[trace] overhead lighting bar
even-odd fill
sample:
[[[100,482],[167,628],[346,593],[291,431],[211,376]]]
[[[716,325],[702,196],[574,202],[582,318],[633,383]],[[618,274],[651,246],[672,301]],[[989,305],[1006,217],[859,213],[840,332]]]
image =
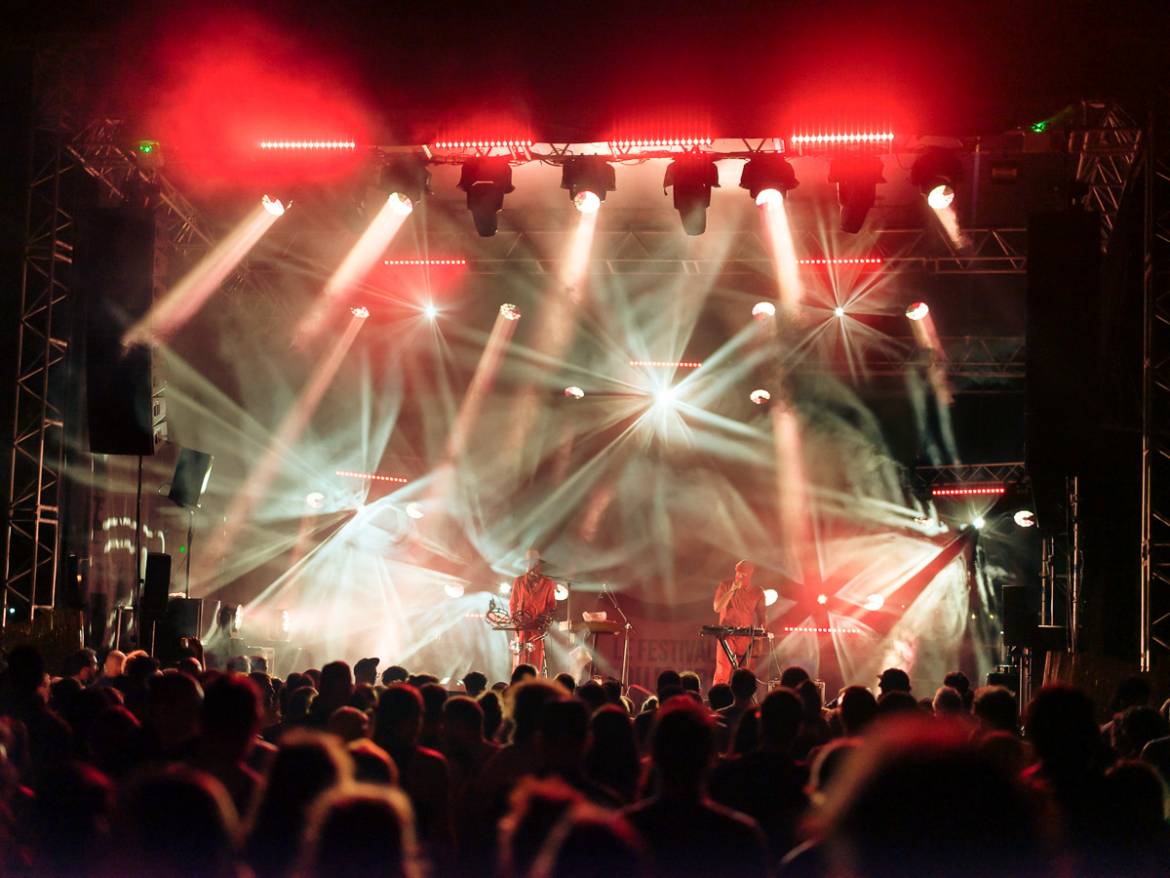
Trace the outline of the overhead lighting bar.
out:
[[[261,150],[272,151],[335,151],[342,150],[351,151],[356,149],[356,142],[352,140],[263,140],[258,143]]]
[[[708,146],[714,142],[711,137],[688,137],[686,138],[663,138],[617,139],[609,141],[613,146],[621,148],[658,148]]]
[[[981,485],[936,487],[931,490],[932,497],[981,496],[999,496],[1005,493],[1005,486],[1001,484],[985,484]]]
[[[864,633],[861,629],[835,626],[784,626],[780,629],[786,633],[822,633],[845,634],[855,635]]]
[[[884,258],[878,257],[840,258],[834,257],[832,258],[801,258],[797,260],[798,264],[808,266],[851,265],[880,265],[884,263]]]
[[[467,265],[467,259],[387,259],[383,261],[383,265],[392,267],[411,266],[463,266]]]
[[[506,148],[515,149],[531,147],[534,143],[532,139],[521,140],[499,139],[491,140],[448,140],[434,142],[433,147],[440,149],[460,149],[475,148],[479,149],[490,148]]]
[[[372,481],[377,481],[398,484],[405,484],[409,481],[406,477],[388,476],[372,473],[344,470],[335,470],[336,476]]]
[[[794,147],[803,148],[829,148],[859,146],[875,146],[892,145],[895,136],[893,131],[853,131],[840,133],[823,132],[795,134],[790,138],[790,142]]]
[[[685,368],[699,368],[703,365],[701,361],[655,361],[631,360],[628,365],[639,367]]]

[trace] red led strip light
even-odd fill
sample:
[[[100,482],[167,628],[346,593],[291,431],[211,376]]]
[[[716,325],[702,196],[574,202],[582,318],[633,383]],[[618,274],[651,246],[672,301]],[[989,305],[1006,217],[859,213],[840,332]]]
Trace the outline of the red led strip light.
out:
[[[981,485],[968,487],[941,487],[932,489],[932,496],[939,497],[970,496],[997,496],[1005,493],[1005,487],[1001,485]]]
[[[467,259],[388,259],[383,261],[383,265],[388,266],[463,266],[467,264]]]
[[[807,626],[784,626],[781,630],[787,633],[803,632],[812,633],[828,633],[851,634],[859,634],[863,633],[861,629],[853,628],[831,627]]]
[[[374,481],[379,481],[400,484],[406,484],[409,480],[403,477],[387,476],[377,474],[343,470],[338,470],[334,473],[339,476]]]
[[[522,148],[531,147],[535,141],[529,140],[508,140],[476,140],[440,141],[433,143],[434,147],[441,149],[482,148],[502,147],[513,148]]]
[[[628,365],[639,367],[657,367],[680,368],[700,368],[703,362],[693,361],[654,361],[632,360]]]
[[[791,143],[795,146],[829,146],[859,144],[870,144],[891,143],[894,139],[894,132],[855,132],[840,134],[819,133],[815,134],[796,134],[792,136]]]
[[[356,150],[356,143],[351,140],[264,140],[259,143],[260,150]]]
[[[797,260],[798,264],[803,265],[880,265],[884,262],[883,258],[879,257],[840,258],[836,257],[830,258],[801,258]]]
[[[654,148],[678,146],[683,147],[688,147],[706,145],[711,145],[713,141],[711,137],[695,137],[691,138],[679,138],[617,139],[610,141],[612,145],[625,148]]]

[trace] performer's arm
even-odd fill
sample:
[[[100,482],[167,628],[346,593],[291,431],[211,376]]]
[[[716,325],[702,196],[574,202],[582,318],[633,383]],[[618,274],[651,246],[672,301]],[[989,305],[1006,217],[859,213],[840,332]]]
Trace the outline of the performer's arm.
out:
[[[725,583],[721,583],[717,589],[714,604],[714,611],[721,616],[739,587],[736,583],[729,586]]]
[[[514,616],[521,605],[522,601],[521,591],[522,587],[522,578],[518,577],[513,580],[509,598],[509,613]]]
[[[757,627],[766,628],[767,622],[767,618],[766,603],[762,593],[758,601],[756,607],[756,613],[758,620]]]

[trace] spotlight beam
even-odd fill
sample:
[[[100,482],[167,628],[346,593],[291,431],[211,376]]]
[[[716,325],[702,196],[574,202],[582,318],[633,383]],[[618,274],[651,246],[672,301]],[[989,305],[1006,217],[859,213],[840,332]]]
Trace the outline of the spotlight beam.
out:
[[[193,317],[247,255],[280,216],[261,203],[252,208],[242,221],[150,309],[147,314],[127,330],[122,340],[125,345],[163,342]]]

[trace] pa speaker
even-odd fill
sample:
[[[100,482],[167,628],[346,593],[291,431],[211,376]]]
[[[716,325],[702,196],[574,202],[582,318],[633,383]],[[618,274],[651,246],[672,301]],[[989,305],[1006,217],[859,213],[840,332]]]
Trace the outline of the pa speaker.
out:
[[[1099,422],[1103,407],[1101,373],[1101,228],[1098,213],[1078,209],[1032,215],[1028,229],[1026,352],[1026,455],[1028,471],[1035,478],[1071,476],[1080,473],[1093,454],[1093,425]]]
[[[76,268],[85,302],[86,390],[90,450],[97,453],[137,455],[153,455],[155,446],[152,418],[152,356],[149,344],[122,345],[126,330],[148,313],[153,301],[155,278],[155,220],[150,212],[129,208],[96,209],[81,225]]]
[[[1004,638],[1006,643],[1011,646],[1035,646],[1039,624],[1039,611],[1034,602],[1032,590],[1023,585],[1004,585],[1002,591],[1002,615]]]
[[[143,588],[141,597],[140,612],[141,618],[146,621],[157,621],[162,619],[166,613],[171,579],[171,555],[162,553],[148,553]]]
[[[196,508],[209,480],[214,456],[209,454],[184,448],[180,452],[175,468],[168,497],[178,505],[188,508]]]

